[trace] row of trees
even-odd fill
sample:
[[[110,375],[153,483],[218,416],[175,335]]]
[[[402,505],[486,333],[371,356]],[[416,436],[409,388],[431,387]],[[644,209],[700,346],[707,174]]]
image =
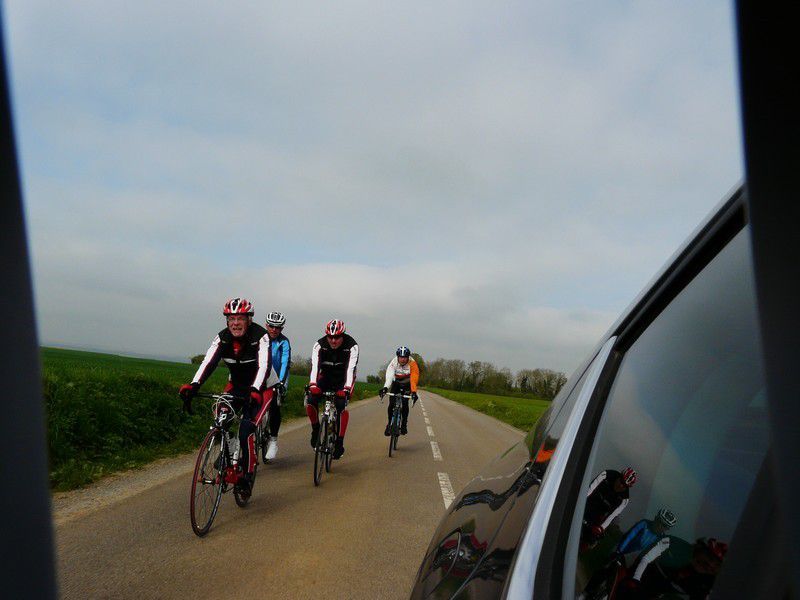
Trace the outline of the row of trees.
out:
[[[412,355],[417,362],[420,369],[420,385],[464,391],[480,392],[503,395],[529,394],[545,399],[553,399],[566,382],[566,374],[548,369],[522,369],[515,374],[508,368],[497,368],[493,363],[482,361],[473,361],[468,363],[463,360],[440,358],[427,363],[421,356],[416,353]],[[374,376],[368,376],[367,380],[379,383],[384,382],[386,365]]]

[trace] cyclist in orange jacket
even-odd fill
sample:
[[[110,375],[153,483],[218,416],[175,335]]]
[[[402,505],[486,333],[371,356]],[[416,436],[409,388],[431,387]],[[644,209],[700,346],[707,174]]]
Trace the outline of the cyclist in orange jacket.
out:
[[[416,361],[412,358],[410,348],[401,345],[396,351],[396,356],[389,364],[386,370],[386,377],[384,387],[378,392],[382,399],[388,392],[406,394],[410,391],[414,405],[418,399],[417,390],[419,378],[419,369]],[[408,398],[402,398],[401,425],[401,434],[406,436],[409,410]],[[393,402],[389,402],[388,409],[388,421],[383,435],[390,436],[390,425],[393,407]]]

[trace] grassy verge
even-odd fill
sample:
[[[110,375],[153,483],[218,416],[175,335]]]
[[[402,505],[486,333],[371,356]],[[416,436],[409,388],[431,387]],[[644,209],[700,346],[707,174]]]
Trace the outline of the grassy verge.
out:
[[[177,391],[180,385],[190,380],[196,369],[196,365],[132,358],[105,354],[49,348],[42,348],[43,387],[47,416],[51,487],[57,491],[69,490],[89,483],[116,471],[141,466],[155,459],[195,449],[210,424],[210,401],[196,400],[194,417],[183,413]],[[291,375],[288,396],[281,410],[284,418],[304,416],[303,389],[306,378]],[[227,377],[227,369],[221,365],[204,387],[204,391],[221,391]],[[375,395],[380,385],[358,383],[353,399]]]
[[[546,400],[529,398],[520,398],[450,390],[430,387],[425,387],[426,390],[463,404],[473,409],[498,419],[524,431],[530,430],[535,424],[541,415],[549,406],[550,402]]]

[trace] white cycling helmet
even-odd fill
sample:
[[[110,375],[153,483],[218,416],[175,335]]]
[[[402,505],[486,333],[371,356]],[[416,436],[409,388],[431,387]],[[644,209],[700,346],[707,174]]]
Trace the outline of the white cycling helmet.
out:
[[[277,311],[273,311],[268,314],[266,318],[266,325],[274,327],[282,327],[285,325],[286,319],[285,315],[282,313]]]

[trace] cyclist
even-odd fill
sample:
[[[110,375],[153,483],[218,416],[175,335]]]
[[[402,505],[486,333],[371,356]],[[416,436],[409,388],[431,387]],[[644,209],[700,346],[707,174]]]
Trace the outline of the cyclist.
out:
[[[671,594],[681,594],[681,596],[699,600],[708,598],[721,567],[728,549],[728,545],[713,538],[698,538],[691,549],[691,555],[676,564],[651,563],[643,572],[641,583],[633,596],[651,598],[665,596]]]
[[[412,358],[410,349],[404,345],[396,349],[396,356],[389,364],[386,370],[386,376],[384,386],[379,392],[381,399],[390,391],[394,393],[405,394],[410,390],[413,404],[418,400],[417,387],[419,376],[419,369],[416,361]],[[402,409],[401,434],[406,435],[409,410],[408,398],[402,398]],[[393,407],[393,403],[398,400],[394,398],[388,405],[388,419],[384,434],[389,437]]]
[[[615,518],[621,514],[629,502],[629,490],[635,483],[637,479],[637,473],[633,468],[627,467],[619,471],[608,469],[597,475],[590,485],[587,497],[582,534],[582,549],[594,546]]]
[[[253,384],[255,388],[260,390],[267,376],[269,363],[264,359],[264,354],[269,353],[274,374],[279,381],[273,386],[274,392],[274,397],[269,406],[269,423],[270,435],[265,456],[266,460],[272,460],[276,457],[278,449],[278,434],[281,422],[281,411],[280,407],[286,394],[291,360],[291,349],[289,340],[282,332],[286,319],[284,313],[273,311],[266,316],[266,326],[267,336],[261,339],[260,357],[259,362],[260,367]]]
[[[643,519],[636,523],[623,537],[617,545],[615,552],[620,555],[639,551],[650,547],[667,537],[666,531],[676,524],[677,519],[672,511],[667,508],[660,508],[652,522],[651,520]]]
[[[252,322],[253,306],[246,298],[229,299],[225,304],[223,310],[227,325],[213,340],[191,383],[181,386],[179,393],[184,403],[184,408],[191,413],[191,401],[205,381],[209,378],[221,359],[229,369],[229,377],[223,391],[241,397],[250,397],[251,402],[245,402],[243,415],[239,428],[241,455],[239,463],[242,473],[235,486],[246,496],[251,492],[252,474],[256,464],[255,447],[255,435],[256,425],[263,417],[269,403],[264,401],[271,399],[271,389],[264,393],[252,387],[259,365],[259,343],[266,334],[265,328]],[[268,353],[264,358],[266,373],[271,369],[271,358]]]
[[[337,318],[327,322],[324,336],[314,343],[311,358],[311,370],[305,403],[307,414],[312,425],[311,442],[312,447],[316,447],[319,429],[318,414],[318,403],[323,391],[336,391],[335,405],[339,415],[339,434],[333,456],[334,459],[340,459],[344,452],[343,442],[349,419],[349,414],[346,407],[354,387],[359,351],[356,341],[346,333],[345,323]]]
[[[636,523],[623,537],[619,542],[607,563],[594,574],[586,585],[584,592],[584,597],[592,597],[603,581],[615,580],[618,570],[625,567],[624,555],[633,552],[640,552],[634,564],[633,575],[623,581],[623,589],[633,593],[639,584],[642,574],[649,564],[656,559],[669,548],[670,540],[666,532],[676,524],[677,520],[672,511],[666,508],[661,508],[657,513],[653,521],[643,519]]]

